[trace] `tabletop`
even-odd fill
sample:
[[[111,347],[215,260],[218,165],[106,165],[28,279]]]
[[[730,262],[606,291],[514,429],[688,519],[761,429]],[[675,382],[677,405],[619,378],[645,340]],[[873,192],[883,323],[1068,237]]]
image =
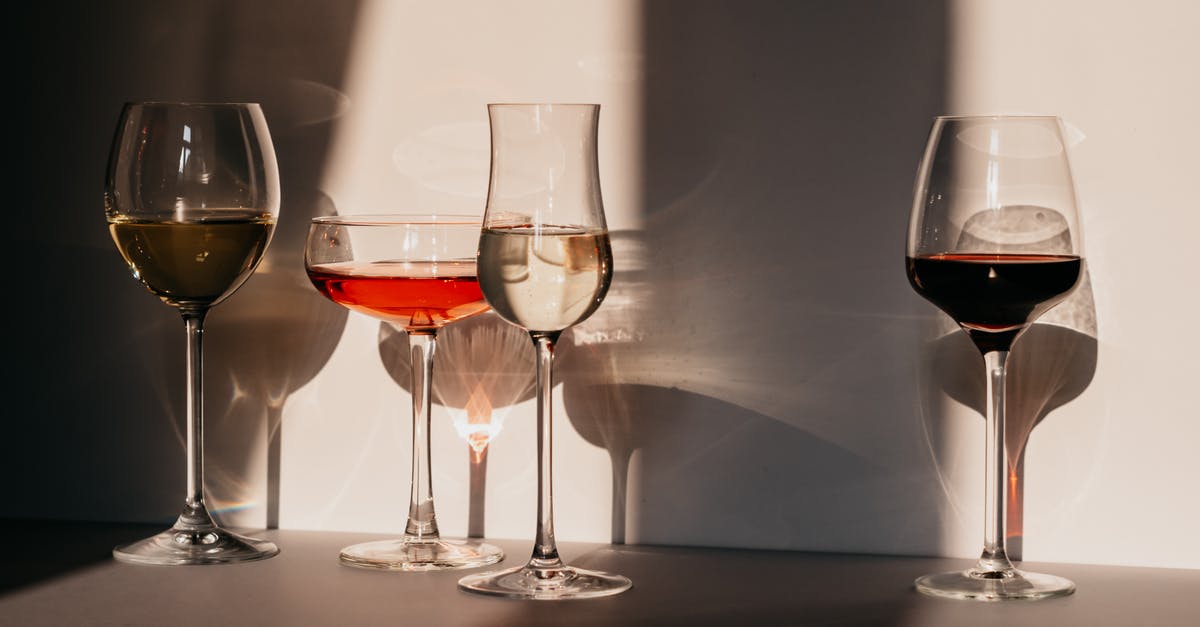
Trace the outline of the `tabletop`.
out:
[[[523,601],[481,596],[457,590],[457,578],[477,570],[412,573],[378,572],[342,566],[337,558],[340,547],[387,535],[283,530],[250,532],[277,542],[281,554],[265,561],[229,565],[169,567],[123,564],[110,559],[111,546],[159,531],[143,525],[50,522],[0,521],[6,542],[0,584],[0,625],[42,626],[83,625],[424,625],[428,626],[653,625],[744,625],[1061,626],[1200,626],[1200,570],[1140,568],[1065,564],[1025,564],[1028,569],[1065,576],[1078,584],[1076,593],[1065,598],[994,603],[928,598],[913,591],[912,582],[917,575],[969,566],[969,561],[952,559],[561,542],[560,552],[569,564],[624,574],[635,582],[631,591],[609,598],[551,602]],[[530,552],[530,541],[490,539],[507,551],[503,567],[519,565]]]

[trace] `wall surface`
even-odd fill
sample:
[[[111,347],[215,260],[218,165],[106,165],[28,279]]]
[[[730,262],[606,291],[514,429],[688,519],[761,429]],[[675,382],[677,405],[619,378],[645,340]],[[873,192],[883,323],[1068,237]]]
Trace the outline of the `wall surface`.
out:
[[[1185,326],[1200,297],[1186,286],[1200,215],[1187,181],[1200,167],[1200,82],[1195,77],[1200,8],[1183,0],[1128,4],[1083,1],[768,2],[762,1],[280,2],[141,2],[35,13],[29,125],[25,125],[31,218],[17,228],[18,251],[47,274],[23,297],[5,383],[11,409],[0,456],[8,483],[0,517],[170,521],[183,499],[183,328],[172,313],[129,278],[103,226],[101,195],[108,141],[126,99],[262,101],[280,161],[284,200],[279,231],[255,277],[210,315],[207,337],[208,495],[226,524],[399,533],[407,506],[411,427],[404,334],[322,300],[302,273],[302,242],[309,217],[334,213],[481,212],[488,180],[488,102],[565,101],[601,103],[600,172],[616,258],[615,281],[602,309],[560,341],[555,401],[556,532],[564,540],[974,556],[980,547],[983,509],[983,365],[963,334],[908,288],[902,258],[912,179],[932,116],[946,112],[1036,112],[1062,115],[1071,130],[1073,167],[1084,210],[1087,283],[1022,339],[1013,355],[1010,445],[1018,494],[1009,517],[1012,548],[1033,560],[1200,568],[1200,547],[1191,541],[1200,504],[1188,491],[1200,478],[1190,452],[1200,433],[1188,387],[1200,341]],[[531,538],[535,503],[533,351],[521,333],[489,314],[451,327],[439,336],[432,471],[440,521],[446,534]],[[471,430],[491,438],[483,457],[466,444]]]
[[[1193,361],[1200,341],[1185,328],[1200,302],[1196,290],[1182,288],[1200,257],[1191,235],[1200,229],[1200,206],[1188,182],[1200,166],[1200,79],[1194,69],[1200,60],[1200,43],[1193,34],[1200,23],[1200,5],[1178,0],[1138,3],[1069,1],[960,2],[953,5],[948,101],[954,111],[1050,112],[1060,115],[1073,131],[1072,164],[1084,212],[1085,243],[1090,285],[1050,315],[1043,344],[1018,347],[1044,364],[1028,366],[1029,390],[1042,389],[1031,398],[1046,405],[1029,409],[1041,421],[1029,439],[1025,468],[1026,554],[1032,559],[1147,565],[1200,567],[1200,548],[1186,539],[1200,514],[1200,501],[1189,496],[1200,476],[1192,446],[1200,436],[1200,413],[1189,390],[1198,371]],[[964,524],[947,524],[947,529],[973,531],[983,524],[972,479],[953,498],[962,500]],[[966,547],[972,538],[948,538],[948,547]],[[968,415],[958,407],[947,413]]]

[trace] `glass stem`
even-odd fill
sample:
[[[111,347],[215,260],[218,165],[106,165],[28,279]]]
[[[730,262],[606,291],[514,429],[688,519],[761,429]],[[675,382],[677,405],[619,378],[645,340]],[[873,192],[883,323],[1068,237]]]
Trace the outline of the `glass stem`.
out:
[[[410,332],[409,337],[412,378],[412,459],[410,505],[405,534],[405,542],[436,542],[439,538],[432,489],[430,453],[431,391],[433,361],[436,345],[434,332]]]
[[[538,500],[537,527],[533,552],[527,567],[538,570],[559,569],[564,567],[557,550],[554,534],[552,466],[552,367],[554,348],[559,333],[530,332],[537,354],[536,380],[537,398]]]
[[[1005,396],[1007,351],[992,351],[984,353],[987,382],[985,523],[983,552],[974,569],[974,574],[987,578],[997,578],[1012,575],[1014,568],[1006,553],[1006,520],[1007,458],[1005,448]]]
[[[187,443],[187,493],[184,507],[175,525],[176,529],[193,532],[211,529],[215,524],[206,508],[204,493],[203,414],[203,365],[202,346],[203,324],[207,311],[202,309],[195,311],[186,311],[182,313],[186,328],[187,376],[186,401]]]

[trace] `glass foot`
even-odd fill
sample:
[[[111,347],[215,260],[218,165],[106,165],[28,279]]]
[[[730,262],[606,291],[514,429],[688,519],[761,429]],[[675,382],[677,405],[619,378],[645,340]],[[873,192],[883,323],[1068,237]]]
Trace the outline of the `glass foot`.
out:
[[[113,548],[113,557],[119,561],[138,564],[155,565],[198,565],[242,562],[264,559],[277,555],[279,548],[272,542],[244,537],[218,527],[203,530],[191,531],[172,528],[149,538]]]
[[[964,571],[955,571],[928,575],[918,578],[915,582],[916,589],[923,594],[948,598],[993,601],[1016,599],[1031,600],[1068,595],[1075,591],[1075,584],[1069,580],[1052,575],[1021,571],[1015,569],[996,572],[984,572],[972,569]]]
[[[395,571],[421,571],[466,568],[485,566],[499,562],[505,556],[499,547],[476,540],[461,540],[407,541],[403,539],[393,539],[356,544],[343,549],[340,554],[342,564],[364,568]]]
[[[551,600],[600,597],[618,594],[629,589],[633,584],[628,578],[618,575],[569,567],[537,569],[524,566],[516,568],[467,576],[459,580],[459,588],[468,591],[485,594],[513,598],[539,600]]]

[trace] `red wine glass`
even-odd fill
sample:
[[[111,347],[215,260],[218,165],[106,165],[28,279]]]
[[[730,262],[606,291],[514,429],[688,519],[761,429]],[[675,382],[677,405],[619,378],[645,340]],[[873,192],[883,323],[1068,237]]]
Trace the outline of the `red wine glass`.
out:
[[[342,306],[405,329],[411,350],[413,443],[409,514],[403,538],[360,543],[341,550],[340,560],[349,566],[396,571],[421,571],[474,567],[492,564],[504,558],[500,548],[477,540],[451,540],[440,537],[435,513],[431,478],[430,449],[431,385],[437,330],[453,322],[488,310],[476,273],[475,252],[482,224],[478,216],[447,216],[323,216],[312,220],[306,245],[305,260],[308,276],[321,293]]]
[[[1006,554],[1006,518],[1008,459],[1005,449],[1005,393],[1006,363],[1011,347],[1038,317],[1065,299],[1080,282],[1084,265],[1079,213],[1061,120],[1051,116],[942,116],[934,122],[916,180],[906,251],[906,270],[913,289],[953,318],[981,351],[986,369],[987,401],[986,430],[986,486],[984,547],[980,559],[970,569],[922,576],[914,582],[917,590],[928,595],[979,600],[1034,599],[1071,594],[1075,584],[1061,577],[1017,570]]]

